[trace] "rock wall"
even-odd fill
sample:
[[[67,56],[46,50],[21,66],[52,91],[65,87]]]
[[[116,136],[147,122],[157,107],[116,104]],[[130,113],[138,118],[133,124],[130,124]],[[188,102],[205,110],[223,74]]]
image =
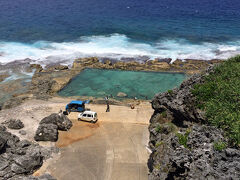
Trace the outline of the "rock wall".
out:
[[[51,155],[51,153],[56,151],[56,149],[52,148],[48,148],[39,146],[39,145],[26,140],[19,141],[21,140],[16,136],[7,131],[5,127],[4,126],[0,126],[0,179],[4,180],[7,179],[31,179],[28,175],[30,175],[36,170],[40,167],[42,166],[43,160],[49,158]],[[32,179],[37,179],[39,178],[33,178],[32,176]]]
[[[152,151],[148,162],[149,172],[149,180],[174,179],[240,179],[240,150],[236,147],[225,147],[221,149],[216,148],[216,143],[221,142],[227,145],[227,139],[223,136],[224,134],[222,131],[214,127],[208,126],[203,112],[194,106],[195,99],[191,92],[191,90],[195,84],[203,82],[203,76],[213,72],[213,68],[209,67],[205,74],[195,75],[182,83],[180,87],[161,94],[156,95],[152,102],[152,106],[155,111],[150,120],[150,124],[149,128],[150,136],[149,146]]]

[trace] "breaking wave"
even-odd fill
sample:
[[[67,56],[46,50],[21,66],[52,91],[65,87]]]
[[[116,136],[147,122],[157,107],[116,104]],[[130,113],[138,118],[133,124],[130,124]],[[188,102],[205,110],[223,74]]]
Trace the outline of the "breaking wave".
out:
[[[232,42],[218,43],[207,43],[195,44],[183,39],[169,40],[167,39],[152,43],[141,42],[137,42],[124,35],[117,34],[113,34],[108,36],[94,36],[82,37],[78,40],[74,42],[64,42],[60,43],[44,41],[38,41],[34,43],[6,42],[0,42],[0,63],[7,63],[16,60],[22,60],[28,58],[33,60],[40,64],[44,64],[60,62],[67,64],[70,64],[76,58],[93,56],[109,58],[120,59],[124,57],[133,58],[144,56],[151,58],[172,58],[173,60],[178,59],[201,59],[205,60],[216,59],[225,59],[235,55],[240,54],[240,40]]]

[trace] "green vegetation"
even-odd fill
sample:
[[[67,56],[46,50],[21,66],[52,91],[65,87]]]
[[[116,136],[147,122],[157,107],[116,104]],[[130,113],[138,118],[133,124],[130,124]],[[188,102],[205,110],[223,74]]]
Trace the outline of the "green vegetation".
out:
[[[168,90],[168,93],[171,94],[173,93],[173,90],[169,89],[171,90]]]
[[[157,133],[161,133],[162,131],[162,126],[159,124],[158,124],[155,129]]]
[[[214,149],[218,151],[222,151],[222,150],[226,149],[227,145],[225,142],[219,141],[220,142],[215,142],[214,145]]]
[[[158,164],[154,166],[155,169],[160,170],[161,166],[161,164]]]
[[[166,123],[168,124],[169,130],[171,132],[176,132],[177,130],[176,124],[175,126],[174,124],[170,122]]]
[[[158,133],[163,133],[165,131],[170,132],[168,133],[172,132],[176,132],[177,130],[177,128],[173,123],[169,122],[167,123],[161,124],[157,124],[156,128],[155,126],[155,131]]]
[[[216,126],[223,129],[226,133],[227,136],[231,139],[232,143],[236,144],[240,144],[240,55],[230,59],[222,63],[215,68],[215,72],[205,77],[205,83],[195,86],[192,92],[196,97],[197,101],[197,106],[206,112],[206,117],[208,120],[209,124]]]
[[[157,142],[155,146],[157,148],[165,143],[162,141],[158,142]]]
[[[189,133],[190,135],[191,130],[190,129],[186,129],[188,130],[184,133],[186,134],[177,133],[176,135],[178,138],[179,144],[183,145],[185,148],[188,148],[187,144]]]
[[[162,117],[165,118],[167,117],[167,113],[168,112],[164,111],[162,112],[161,113]]]

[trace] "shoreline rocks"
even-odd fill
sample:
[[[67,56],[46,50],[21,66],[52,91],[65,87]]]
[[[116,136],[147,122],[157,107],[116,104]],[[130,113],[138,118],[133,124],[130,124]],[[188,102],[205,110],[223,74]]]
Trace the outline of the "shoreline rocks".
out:
[[[162,72],[179,73],[183,73],[192,74],[201,72],[202,69],[204,69],[210,65],[218,63],[223,60],[211,60],[207,61],[201,60],[177,60],[172,63],[172,59],[162,59],[158,58],[151,60],[145,58],[141,61],[137,61],[137,59],[130,58],[124,58],[120,61],[112,59],[92,57],[87,58],[83,58],[77,59],[73,62],[72,67],[54,63],[47,65],[43,68],[40,64],[29,64],[35,62],[35,61],[28,59],[21,61],[17,61],[9,63],[5,65],[1,65],[0,69],[12,69],[17,72],[22,69],[27,72],[34,72],[31,82],[26,81],[26,82],[20,79],[13,81],[4,83],[0,85],[0,90],[3,89],[5,94],[10,94],[4,97],[4,102],[2,106],[3,109],[10,108],[17,105],[30,98],[34,98],[38,99],[47,100],[52,97],[57,95],[58,92],[63,88],[77,75],[86,68],[110,69],[132,71],[147,71]],[[18,91],[23,88],[22,92]]]
[[[4,81],[4,80],[9,77],[11,76],[7,73],[5,74],[0,74],[0,82]]]
[[[204,69],[213,64],[220,63],[222,60],[211,60],[207,61],[201,60],[176,60],[171,65],[171,59],[163,59],[147,60],[143,62],[132,60],[122,61],[118,61],[107,59],[101,60],[96,57],[92,57],[88,58],[84,58],[76,59],[73,63],[72,68],[68,68],[67,66],[58,65],[48,66],[46,68],[39,71],[36,71],[32,79],[31,91],[35,96],[40,98],[46,96],[46,97],[54,95],[67,85],[76,75],[86,68],[109,69],[123,70],[132,71],[145,71],[164,72],[181,73],[185,73],[189,74],[200,73]]]

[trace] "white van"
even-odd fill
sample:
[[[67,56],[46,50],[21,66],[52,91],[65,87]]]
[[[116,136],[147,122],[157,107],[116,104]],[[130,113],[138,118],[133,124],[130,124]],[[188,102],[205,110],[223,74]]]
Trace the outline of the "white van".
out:
[[[84,111],[84,112],[79,114],[78,116],[78,120],[88,121],[92,123],[93,123],[97,122],[98,118],[97,117],[97,113],[92,111]]]

